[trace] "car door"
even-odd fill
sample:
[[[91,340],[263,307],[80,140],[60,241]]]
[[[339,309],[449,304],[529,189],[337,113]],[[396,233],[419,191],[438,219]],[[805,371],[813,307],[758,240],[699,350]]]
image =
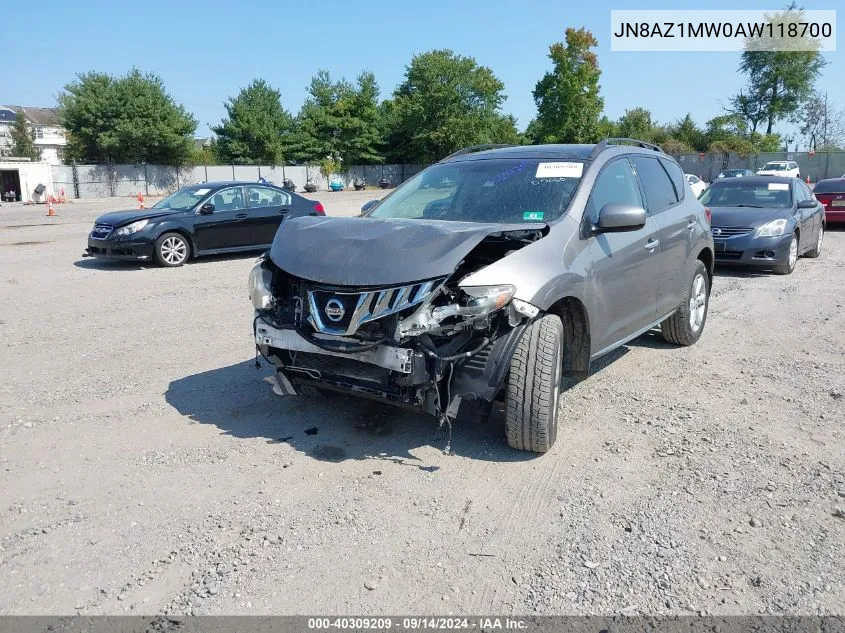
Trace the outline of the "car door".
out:
[[[270,245],[282,221],[289,215],[291,207],[291,196],[288,192],[271,187],[257,185],[246,187],[250,218],[246,221],[249,225],[251,243],[255,245]]]
[[[594,337],[592,348],[599,353],[649,326],[655,319],[655,304],[657,296],[659,246],[656,223],[649,217],[644,227],[634,231],[595,233],[592,229],[597,225],[601,208],[607,203],[626,203],[644,207],[641,191],[631,164],[626,156],[610,160],[602,169],[595,182],[585,212],[590,254],[593,264],[591,300],[593,304],[591,310],[593,325],[591,331]]]
[[[200,251],[215,250],[245,246],[250,244],[250,239],[245,221],[248,217],[248,211],[245,205],[243,187],[239,186],[233,186],[218,190],[209,198],[202,203],[196,212],[195,227],[195,240]],[[208,213],[203,213],[201,209],[208,201],[215,207]]]
[[[802,228],[802,233],[801,246],[810,247],[815,244],[822,224],[823,210],[823,206],[818,201],[812,191],[801,181],[797,180],[797,189],[801,191],[801,194],[804,200],[810,200],[816,203],[815,208],[803,209],[798,210],[806,228]]]
[[[692,238],[695,233],[697,218],[695,205],[690,197],[689,205],[684,203],[686,190],[682,172],[674,161],[638,154],[631,157],[637,175],[644,192],[647,212],[656,223],[660,248],[657,254],[659,279],[656,303],[656,318],[669,314],[677,308],[684,294],[690,273],[688,261],[692,247]]]

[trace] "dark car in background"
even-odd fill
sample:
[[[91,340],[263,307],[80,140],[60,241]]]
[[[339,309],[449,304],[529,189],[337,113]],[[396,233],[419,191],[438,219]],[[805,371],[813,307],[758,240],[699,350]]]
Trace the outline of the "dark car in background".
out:
[[[818,181],[815,185],[813,192],[817,200],[824,205],[826,220],[829,223],[845,223],[845,174],[840,178],[833,178]]]
[[[88,247],[84,256],[118,260],[154,260],[162,266],[180,266],[191,258],[206,255],[265,249],[269,247],[281,223],[288,218],[326,215],[321,204],[271,184],[232,181],[199,184],[185,187],[166,197],[150,208],[112,212],[98,218],[88,238]]]
[[[804,183],[793,177],[753,176],[749,178],[732,178],[715,182],[701,195],[700,202],[710,208],[712,216],[711,229],[714,241],[716,262],[768,268],[779,274],[791,274],[799,256],[818,257],[821,253],[825,223],[824,209]]]
[[[729,178],[746,177],[755,176],[754,172],[748,169],[727,169],[720,172],[717,176],[715,180],[719,180]]]

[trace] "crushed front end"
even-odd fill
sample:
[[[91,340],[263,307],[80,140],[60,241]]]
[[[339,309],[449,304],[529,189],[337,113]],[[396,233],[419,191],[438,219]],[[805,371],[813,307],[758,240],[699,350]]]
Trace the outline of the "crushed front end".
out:
[[[486,416],[503,385],[515,347],[524,328],[540,312],[536,307],[514,298],[513,285],[461,287],[460,282],[475,271],[542,237],[544,231],[532,230],[489,235],[479,241],[450,273],[409,283],[350,286],[311,281],[284,271],[266,255],[249,274],[250,297],[255,308],[254,333],[257,350],[275,366],[274,391],[280,395],[295,395],[305,385],[343,392],[434,415],[442,421]]]

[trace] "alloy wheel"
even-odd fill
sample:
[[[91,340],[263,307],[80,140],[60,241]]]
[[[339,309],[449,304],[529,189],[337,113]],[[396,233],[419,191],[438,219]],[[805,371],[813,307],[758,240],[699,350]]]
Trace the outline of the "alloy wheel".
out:
[[[796,264],[798,256],[798,242],[797,237],[793,236],[790,246],[789,254],[788,259],[789,268],[792,269]]]
[[[690,295],[689,306],[689,324],[693,333],[698,332],[702,325],[705,317],[706,309],[706,282],[702,274],[697,274],[693,281]]]
[[[821,253],[823,242],[824,231],[824,227],[820,227],[818,233],[816,251],[817,253]]]
[[[160,250],[162,258],[169,264],[178,264],[183,262],[187,258],[188,250],[187,243],[181,238],[174,236],[170,236],[162,242]]]

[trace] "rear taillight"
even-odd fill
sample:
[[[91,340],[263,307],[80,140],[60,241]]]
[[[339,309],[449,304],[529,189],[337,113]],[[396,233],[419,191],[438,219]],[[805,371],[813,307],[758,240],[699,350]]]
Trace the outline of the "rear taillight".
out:
[[[833,198],[833,194],[815,194],[816,199],[823,204],[826,210],[830,210]]]
[[[705,210],[705,214],[708,226],[711,224],[712,218],[712,213],[710,208],[706,207],[703,209]]]
[[[323,206],[320,202],[316,202],[314,206],[314,211],[319,215],[325,216],[325,210]]]

